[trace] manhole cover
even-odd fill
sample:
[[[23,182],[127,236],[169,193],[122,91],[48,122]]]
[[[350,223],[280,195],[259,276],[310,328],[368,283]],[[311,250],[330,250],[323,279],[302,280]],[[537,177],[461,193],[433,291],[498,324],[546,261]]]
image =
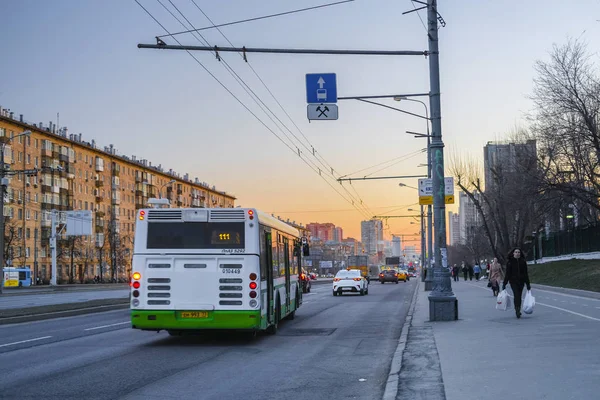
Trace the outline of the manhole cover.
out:
[[[323,329],[315,328],[310,329],[292,329],[280,330],[277,335],[286,336],[329,336],[334,332],[336,328],[321,328]]]

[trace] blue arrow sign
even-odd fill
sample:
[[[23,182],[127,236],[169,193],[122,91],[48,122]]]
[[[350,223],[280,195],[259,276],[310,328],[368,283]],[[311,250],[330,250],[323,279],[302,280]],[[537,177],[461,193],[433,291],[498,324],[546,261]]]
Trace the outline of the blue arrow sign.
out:
[[[323,74],[306,74],[307,103],[311,104],[320,103],[337,103],[337,96],[336,73],[325,73]]]

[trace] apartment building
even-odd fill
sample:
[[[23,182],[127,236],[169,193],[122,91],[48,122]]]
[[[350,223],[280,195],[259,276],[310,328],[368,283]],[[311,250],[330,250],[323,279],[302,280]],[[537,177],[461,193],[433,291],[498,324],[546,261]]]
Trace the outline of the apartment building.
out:
[[[90,142],[83,141],[81,135],[69,134],[67,128],[57,129],[56,124],[29,123],[0,107],[0,144],[3,148],[5,173],[9,179],[4,198],[5,232],[5,254],[6,264],[17,267],[29,267],[38,276],[45,280],[50,279],[51,263],[49,243],[52,211],[89,210],[93,212],[93,236],[68,240],[63,229],[59,242],[57,279],[64,282],[75,269],[74,280],[88,279],[101,274],[106,278],[118,276],[124,279],[129,274],[136,210],[148,206],[148,199],[155,197],[169,198],[173,207],[234,207],[235,197],[208,185],[197,178],[190,180],[188,173],[182,176],[172,170],[166,171],[146,160],[119,155],[113,145],[100,149],[94,140]],[[63,213],[59,219],[59,229],[66,221]],[[26,130],[32,131],[28,136],[18,136]],[[25,169],[29,174],[15,173]]]

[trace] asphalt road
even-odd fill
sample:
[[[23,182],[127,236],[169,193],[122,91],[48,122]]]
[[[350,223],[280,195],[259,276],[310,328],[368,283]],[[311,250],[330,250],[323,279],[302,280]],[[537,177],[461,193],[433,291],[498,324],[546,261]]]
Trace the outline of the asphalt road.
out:
[[[330,285],[314,285],[293,321],[283,321],[276,336],[263,335],[253,340],[244,335],[205,335],[186,337],[171,337],[164,333],[143,332],[130,329],[127,310],[12,325],[0,326],[0,398],[7,399],[283,399],[381,399],[392,359],[416,282],[381,285],[375,282],[371,284],[369,296],[349,295],[332,297]]]
[[[29,295],[9,296],[4,296],[0,297],[0,309],[10,309],[52,305],[70,303],[84,302],[93,300],[112,299],[122,298],[127,299],[129,295],[130,289],[116,289],[106,290],[84,291],[50,292],[44,293],[33,293]]]

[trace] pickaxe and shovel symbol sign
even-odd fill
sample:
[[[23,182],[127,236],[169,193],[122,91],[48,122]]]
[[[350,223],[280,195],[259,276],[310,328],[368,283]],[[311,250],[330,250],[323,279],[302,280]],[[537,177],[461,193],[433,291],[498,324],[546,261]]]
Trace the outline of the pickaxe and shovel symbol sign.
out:
[[[321,108],[321,106],[318,106],[316,110],[319,114],[318,117],[325,116],[323,117],[327,117],[326,111],[327,112],[329,111],[329,108],[326,106],[323,107],[325,108]]]

